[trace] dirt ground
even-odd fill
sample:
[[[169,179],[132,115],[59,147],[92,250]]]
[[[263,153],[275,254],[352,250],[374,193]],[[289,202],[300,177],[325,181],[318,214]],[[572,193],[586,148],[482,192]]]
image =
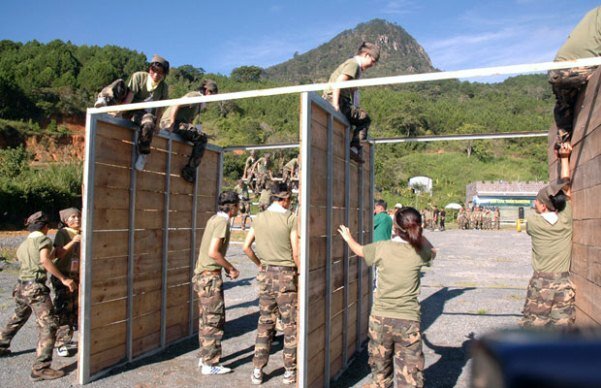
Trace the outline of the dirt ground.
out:
[[[427,268],[422,279],[422,325],[426,363],[425,375],[427,387],[469,387],[470,362],[469,349],[471,336],[477,338],[490,331],[516,326],[524,300],[526,285],[531,274],[530,259],[530,239],[526,234],[513,231],[469,231],[452,230],[444,232],[426,232],[428,236],[439,249],[439,255],[431,268]],[[255,333],[258,311],[254,265],[242,254],[240,243],[233,243],[228,256],[242,272],[239,280],[227,282],[226,290],[227,320],[223,345],[223,364],[234,369],[232,374],[220,376],[202,376],[197,369],[198,339],[191,339],[168,348],[165,352],[119,369],[89,385],[93,387],[220,387],[249,386]],[[15,338],[11,346],[12,357],[0,359],[0,380],[3,386],[29,386],[33,384],[29,379],[30,367],[35,357],[36,332],[35,321],[32,317]],[[335,387],[358,387],[370,381],[367,355],[364,351],[357,355],[345,374],[331,384]],[[14,266],[5,266],[0,273],[0,325],[4,325],[14,308],[11,292],[18,272]],[[283,373],[281,336],[274,346],[263,386],[280,387]],[[56,381],[44,383],[46,387],[67,387],[76,385],[75,357],[65,358],[55,356],[53,366],[64,369],[68,375]]]

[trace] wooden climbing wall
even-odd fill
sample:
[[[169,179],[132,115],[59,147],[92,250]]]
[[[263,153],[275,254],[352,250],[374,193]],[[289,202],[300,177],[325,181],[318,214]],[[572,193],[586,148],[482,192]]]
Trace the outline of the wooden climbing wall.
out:
[[[198,171],[197,184],[188,183],[180,177],[180,170],[185,165],[192,147],[170,133],[154,136],[150,158],[142,171],[135,170],[135,127],[128,121],[106,115],[88,116],[84,181],[83,231],[82,252],[82,273],[80,295],[79,383],[84,384],[114,367],[152,354],[179,340],[190,337],[197,331],[198,312],[195,293],[192,288],[191,279],[205,222],[215,212],[221,179],[222,154],[219,148],[211,146],[206,151]]]
[[[373,224],[372,206],[373,202],[372,145],[366,144],[363,148],[363,164],[352,161],[349,154],[350,132],[346,119],[329,104],[314,93],[302,95],[301,122],[301,178],[300,187],[301,281],[299,349],[299,386],[318,387],[329,386],[330,381],[345,370],[355,353],[360,351],[367,337],[367,325],[371,302],[372,285],[370,268],[350,251],[337,231],[339,224],[348,225],[359,243],[371,243]]]
[[[576,286],[577,326],[601,326],[601,160],[601,87],[600,70],[596,70],[585,89],[580,93],[572,139],[573,151],[571,156],[573,223],[573,237],[571,277]],[[556,128],[552,127],[549,136],[549,162],[550,179],[557,179],[559,172],[559,164],[551,148],[555,140]]]

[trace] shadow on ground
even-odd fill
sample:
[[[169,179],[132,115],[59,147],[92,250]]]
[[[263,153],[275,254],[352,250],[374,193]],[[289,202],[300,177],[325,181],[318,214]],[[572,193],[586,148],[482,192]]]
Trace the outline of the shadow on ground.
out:
[[[467,348],[471,340],[471,336],[459,347],[444,347],[431,343],[424,334],[424,344],[440,355],[440,359],[428,367],[423,373],[428,387],[450,387],[454,386],[468,360]],[[421,329],[423,334],[444,311],[444,306],[446,302],[476,288],[472,287],[451,289],[444,287],[421,302],[422,317],[421,322]],[[336,381],[332,382],[331,386],[335,388],[342,388],[354,386],[371,373],[368,363],[368,353],[366,348],[359,353],[347,369]]]

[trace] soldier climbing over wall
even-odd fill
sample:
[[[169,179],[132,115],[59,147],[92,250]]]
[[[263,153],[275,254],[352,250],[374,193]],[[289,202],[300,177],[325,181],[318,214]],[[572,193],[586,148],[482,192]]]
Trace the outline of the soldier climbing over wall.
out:
[[[276,322],[279,310],[283,327],[284,339],[283,359],[285,370],[283,381],[286,385],[296,383],[297,326],[296,322],[298,289],[297,278],[299,263],[297,248],[297,221],[295,215],[290,211],[291,193],[286,183],[275,183],[271,188],[271,203],[265,211],[257,215],[243,245],[244,252],[259,268],[257,279],[259,286],[259,317],[253,363],[254,367],[251,377],[252,384],[261,384],[263,380],[263,369],[268,363],[272,340],[276,331]],[[252,243],[256,241],[256,254],[252,247]]]
[[[94,106],[100,107],[123,104],[168,100],[168,85],[163,81],[169,72],[169,62],[161,56],[155,54],[152,58],[147,72],[143,71],[133,73],[126,85],[123,80],[119,79],[102,89]],[[123,112],[122,116],[135,122],[140,127],[137,147],[138,155],[136,162],[136,169],[142,170],[150,153],[150,147],[153,135],[158,127],[158,121],[161,116],[162,108],[150,108],[148,109]]]
[[[192,124],[195,118],[200,116],[200,113],[206,104],[183,105],[167,107],[161,119],[160,124],[160,128],[176,133],[184,139],[193,143],[193,148],[187,164],[181,169],[181,177],[188,182],[194,182],[196,175],[196,171],[203,157],[208,139],[206,134],[202,132],[202,128],[200,124],[196,125]],[[207,79],[202,81],[198,91],[193,91],[184,95],[184,97],[195,97],[218,94],[218,87],[215,81]]]
[[[324,91],[323,97],[329,101],[337,111],[340,111],[348,120],[352,128],[351,153],[351,157],[358,162],[362,162],[362,147],[361,142],[366,140],[368,135],[368,130],[371,123],[371,119],[365,110],[359,108],[360,99],[358,89],[354,88],[334,89],[329,88]],[[380,47],[372,43],[363,42],[360,46],[355,56],[342,63],[330,76],[328,83],[340,82],[359,79],[364,71],[372,67],[378,62],[380,54]]]
[[[588,81],[597,67],[582,67],[568,69],[550,70],[549,75],[549,80],[556,98],[556,103],[554,109],[554,115],[558,133],[555,147],[557,151],[560,147],[561,143],[570,142],[573,130],[574,120],[574,108],[580,91]],[[569,61],[584,58],[601,56],[601,7],[597,7],[587,13],[570,34],[567,40],[561,47],[557,53],[554,61]]]
[[[30,377],[33,381],[48,380],[59,378],[64,375],[64,371],[51,369],[52,358],[58,324],[58,320],[54,312],[49,290],[46,284],[48,272],[59,280],[71,292],[75,291],[77,286],[75,282],[60,272],[52,261],[54,256],[51,239],[47,236],[49,219],[45,213],[38,211],[30,216],[25,223],[30,233],[17,250],[17,257],[21,265],[17,284],[13,291],[16,305],[14,313],[0,333],[0,356],[10,356],[9,346],[14,337],[27,321],[31,315],[32,311],[35,313],[39,336],[36,352],[36,359],[33,365]]]

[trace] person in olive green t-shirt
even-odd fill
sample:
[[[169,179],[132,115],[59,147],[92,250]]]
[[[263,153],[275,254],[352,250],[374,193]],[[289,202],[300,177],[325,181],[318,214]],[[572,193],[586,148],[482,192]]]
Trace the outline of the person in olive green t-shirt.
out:
[[[198,295],[199,313],[199,341],[200,345],[199,358],[199,366],[203,375],[217,375],[231,372],[231,369],[223,366],[219,363],[221,356],[221,340],[224,334],[225,312],[223,289],[222,270],[232,279],[238,278],[239,272],[225,257],[229,245],[230,233],[229,219],[237,215],[239,207],[239,197],[234,191],[226,191],[219,194],[219,212],[211,217],[206,224],[199,250],[199,256],[196,264],[192,281],[194,288]]]
[[[267,209],[257,215],[253,221],[253,225],[246,237],[243,248],[244,252],[259,268],[257,279],[259,286],[259,316],[253,362],[254,367],[251,377],[251,383],[260,384],[263,379],[263,369],[268,363],[272,339],[275,335],[278,312],[281,317],[284,335],[284,344],[283,355],[285,371],[283,383],[287,385],[296,382],[297,325],[296,321],[298,292],[297,285],[297,269],[299,265],[297,250],[297,220],[295,214],[290,211],[291,201],[291,193],[286,183],[274,183],[271,188],[271,203]],[[251,245],[256,242],[256,254]]]
[[[63,274],[67,274],[77,282],[79,281],[79,266],[81,231],[81,213],[79,209],[75,208],[62,209],[59,213],[60,219],[63,227],[58,230],[54,239],[55,257],[54,263]],[[51,276],[51,283],[54,290],[54,294],[53,301],[54,309],[59,321],[59,327],[57,331],[55,347],[59,356],[66,357],[70,355],[69,348],[73,346],[72,340],[73,334],[78,322],[78,293],[69,291],[58,278]]]
[[[195,181],[196,171],[202,160],[208,140],[207,135],[202,132],[201,124],[193,125],[195,118],[200,117],[200,113],[206,104],[202,103],[198,104],[173,106],[167,108],[162,116],[160,123],[161,129],[167,130],[175,133],[180,136],[185,140],[193,143],[192,151],[187,163],[181,170],[181,177],[191,183]],[[218,87],[215,81],[207,79],[202,81],[198,91],[193,91],[186,94],[182,97],[197,97],[218,94]]]
[[[575,322],[575,288],[569,276],[572,248],[572,210],[570,202],[570,172],[569,157],[571,153],[571,146],[567,143],[563,143],[558,151],[561,168],[560,175],[561,179],[542,188],[537,195],[534,205],[536,213],[527,217],[527,233],[532,237],[532,264],[534,272],[529,284],[521,322],[523,327],[571,327]]]
[[[361,154],[362,147],[361,141],[366,141],[371,120],[368,114],[365,110],[360,108],[359,93],[358,88],[328,88],[323,92],[323,97],[331,103],[335,110],[340,111],[348,120],[352,127],[352,139],[350,144],[351,150],[351,157],[358,161],[362,161]],[[335,71],[331,74],[328,83],[335,83],[359,79],[364,71],[372,67],[378,62],[380,55],[380,47],[372,43],[367,42],[363,42],[354,57],[347,60],[337,67]]]
[[[383,200],[376,200],[374,207],[374,227],[373,242],[383,241],[391,239],[392,231],[392,221],[391,217],[387,213],[387,203]]]
[[[378,283],[374,296],[374,300],[369,319],[369,341],[368,349],[373,381],[376,386],[392,386],[394,380],[398,386],[423,386],[424,356],[422,350],[422,342],[420,328],[420,306],[418,298],[420,287],[420,271],[422,267],[428,265],[437,252],[422,234],[422,222],[420,213],[415,208],[405,207],[396,211],[394,217],[394,239],[386,241],[381,241],[362,246],[354,239],[349,229],[342,224],[338,231],[354,253],[364,259],[368,265],[374,265],[378,271]]]
[[[552,89],[556,97],[556,103],[554,109],[554,116],[558,132],[556,150],[562,142],[569,142],[573,131],[574,109],[580,91],[588,81],[597,67],[578,67],[580,68],[560,69],[549,71],[549,81],[552,85]],[[585,58],[601,56],[601,7],[597,7],[587,13],[584,17],[571,32],[567,40],[558,51],[554,60],[555,62],[570,61]]]
[[[13,338],[27,321],[33,310],[35,314],[39,333],[36,357],[30,377],[34,381],[49,380],[64,376],[64,371],[51,369],[51,365],[57,327],[58,323],[55,315],[50,297],[50,291],[45,284],[48,272],[59,279],[72,293],[78,287],[73,280],[63,275],[52,262],[54,254],[52,250],[52,240],[47,236],[48,230],[48,217],[41,211],[33,214],[29,217],[26,224],[30,233],[17,250],[17,257],[21,265],[18,282],[13,292],[16,304],[15,311],[0,334],[0,357],[10,355],[9,347]]]

